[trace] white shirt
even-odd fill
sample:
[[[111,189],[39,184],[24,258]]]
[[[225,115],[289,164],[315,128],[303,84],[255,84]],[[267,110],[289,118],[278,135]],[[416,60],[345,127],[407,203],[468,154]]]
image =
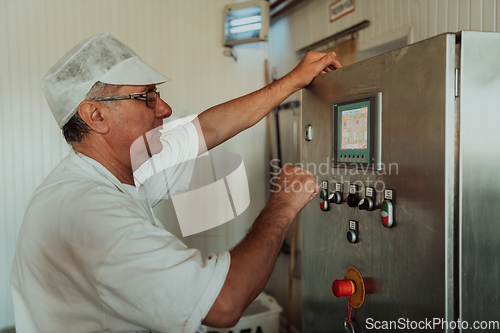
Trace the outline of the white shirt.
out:
[[[230,258],[228,251],[204,259],[198,250],[188,248],[157,221],[148,202],[139,196],[134,186],[121,184],[110,172],[96,161],[72,151],[51,173],[35,192],[29,203],[20,231],[12,270],[11,281],[17,332],[141,332],[145,331],[194,333],[220,293],[229,268]],[[162,154],[169,154],[173,162],[194,158],[198,150],[198,139],[195,127],[190,123],[165,133],[163,139],[179,149],[171,149],[165,144]]]

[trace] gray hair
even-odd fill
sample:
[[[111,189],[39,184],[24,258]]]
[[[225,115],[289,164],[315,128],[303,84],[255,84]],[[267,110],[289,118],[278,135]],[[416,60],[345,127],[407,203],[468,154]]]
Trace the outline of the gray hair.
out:
[[[75,113],[63,127],[62,129],[63,135],[65,139],[68,144],[72,144],[75,142],[82,142],[86,134],[90,133],[90,128],[86,122],[82,119],[77,110]],[[117,94],[121,86],[108,84],[98,81],[92,87],[87,94],[85,100],[94,100],[101,97],[111,96],[109,95]],[[108,107],[112,104],[119,101],[104,101],[100,103],[102,103]]]

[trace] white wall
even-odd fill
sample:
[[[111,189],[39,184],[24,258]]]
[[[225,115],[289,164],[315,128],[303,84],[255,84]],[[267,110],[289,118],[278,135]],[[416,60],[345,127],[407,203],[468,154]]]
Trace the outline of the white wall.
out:
[[[50,171],[69,151],[45,101],[41,88],[42,78],[49,68],[69,49],[84,38],[103,32],[110,32],[140,54],[144,60],[173,80],[161,87],[162,96],[172,107],[176,116],[198,113],[209,107],[264,86],[264,59],[267,55],[267,44],[253,44],[237,48],[239,59],[237,63],[222,54],[223,7],[232,0],[45,0],[0,0],[0,154],[0,330],[14,324],[10,292],[9,276],[18,232],[27,203],[33,191]],[[215,232],[216,246],[207,236],[201,247],[208,251],[231,245],[245,230],[263,207],[265,199],[265,155],[262,151],[265,146],[265,125],[261,123],[220,148],[242,154],[246,166],[252,199],[250,208],[237,220]],[[157,210],[160,219],[169,216],[168,206]]]
[[[335,0],[309,0],[290,13],[274,22],[271,28],[269,43],[269,58],[270,68],[276,68],[279,77],[283,76],[298,63],[297,50],[319,41],[365,20],[369,20],[371,25],[359,33],[358,51],[363,51],[406,37],[410,44],[445,32],[454,32],[462,30],[500,31],[500,0],[356,0],[356,8],[354,12],[332,23],[329,22],[328,10],[329,6]],[[285,305],[287,298],[287,289],[284,282],[288,280],[287,263],[288,257],[278,259],[278,265],[282,268],[275,271],[266,289],[277,298],[280,304]],[[300,298],[296,296],[293,311],[293,325],[300,330],[301,322]],[[302,221],[302,228],[307,228],[307,221]],[[296,279],[294,285],[300,285],[301,281]],[[295,290],[294,295],[300,295],[300,290]]]
[[[416,42],[446,32],[454,32],[462,30],[500,31],[500,0],[355,0],[356,8],[354,12],[332,23],[329,22],[328,9],[333,0],[310,0],[290,14],[273,23],[270,34],[270,65],[277,67],[279,76],[286,74],[297,62],[294,52],[306,46],[330,36],[365,20],[370,20],[371,26],[360,31],[358,50],[362,51],[369,48],[397,39],[408,34],[410,43]]]

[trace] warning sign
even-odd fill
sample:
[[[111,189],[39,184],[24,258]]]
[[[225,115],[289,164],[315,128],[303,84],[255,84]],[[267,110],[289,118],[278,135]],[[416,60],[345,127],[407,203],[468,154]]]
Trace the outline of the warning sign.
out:
[[[338,0],[329,5],[329,10],[330,22],[333,22],[355,11],[355,0]]]

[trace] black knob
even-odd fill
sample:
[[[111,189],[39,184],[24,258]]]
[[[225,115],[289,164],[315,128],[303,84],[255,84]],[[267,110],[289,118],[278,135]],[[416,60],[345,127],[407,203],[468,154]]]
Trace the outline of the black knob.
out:
[[[373,202],[372,198],[368,197],[365,198],[361,200],[360,201],[358,205],[359,210],[365,210],[369,211],[373,210]]]
[[[359,201],[357,195],[353,193],[351,193],[350,195],[349,193],[347,200],[348,206],[353,207],[353,208],[358,206]]]

